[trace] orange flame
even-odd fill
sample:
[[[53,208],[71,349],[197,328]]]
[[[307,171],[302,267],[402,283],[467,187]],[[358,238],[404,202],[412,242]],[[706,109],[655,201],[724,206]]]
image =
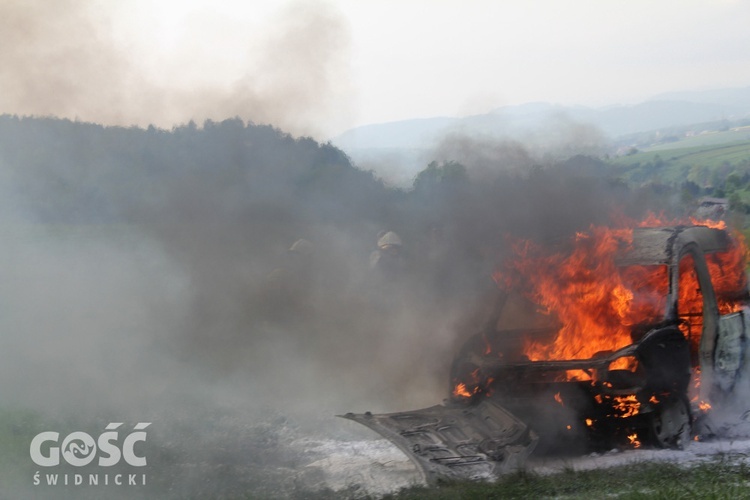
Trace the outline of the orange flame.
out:
[[[658,322],[664,318],[670,281],[669,270],[666,265],[646,265],[618,266],[616,258],[633,246],[633,227],[652,227],[686,225],[686,221],[669,221],[652,214],[640,222],[626,221],[618,228],[590,227],[588,231],[576,233],[562,251],[519,239],[511,242],[512,256],[491,276],[499,287],[517,293],[538,307],[538,313],[557,325],[555,334],[544,338],[528,336],[522,339],[521,352],[529,361],[587,359],[633,344],[633,328],[638,325]],[[733,242],[728,251],[705,255],[720,314],[741,310],[747,289],[745,266],[747,251],[744,239],[738,234],[733,234]],[[690,254],[680,260],[677,305],[681,329],[690,343],[694,362],[693,393],[701,382],[697,354],[702,330],[702,314],[703,296]],[[454,396],[468,398],[481,393],[488,394],[493,381],[476,371],[455,382]],[[617,396],[614,408],[624,417],[638,414],[641,406],[634,396]],[[631,356],[618,359],[609,366],[609,370],[626,369],[635,372],[638,368],[637,358]],[[591,380],[593,374],[583,370],[568,370],[559,380]],[[485,337],[483,355],[504,358],[503,353],[495,350]],[[724,222],[690,220],[691,224],[726,229]],[[554,399],[563,405],[559,392]],[[595,400],[602,404],[602,396],[597,394]],[[654,397],[649,402],[658,404],[658,398]]]
[[[553,343],[549,343],[527,340],[523,352],[532,360],[587,359],[602,351],[612,351],[631,343],[630,334],[632,325],[663,314],[668,279],[666,267],[656,268],[635,265],[622,272],[615,264],[615,254],[632,243],[632,230],[593,227],[589,234],[577,234],[572,254],[556,253],[550,255],[542,248],[528,241],[515,246],[518,258],[509,263],[510,271],[503,274],[516,277],[514,285],[526,284],[524,293],[535,303],[543,307],[546,314],[553,314],[562,325]],[[639,290],[638,298],[634,293],[634,288]]]
[[[467,382],[460,382],[456,381],[452,395],[456,397],[470,398],[478,393],[483,392],[490,396],[492,391],[489,388],[495,379],[491,377],[483,378],[479,369],[475,369],[470,375],[471,380]]]
[[[633,229],[614,229],[592,226],[587,233],[579,232],[570,243],[572,250],[568,252],[554,252],[528,240],[520,240],[513,243],[514,256],[493,277],[498,284],[510,290],[518,290],[534,303],[540,306],[543,314],[555,318],[561,325],[553,342],[527,338],[522,351],[532,361],[551,360],[588,359],[601,352],[611,352],[632,343],[631,333],[634,325],[658,321],[663,318],[669,281],[668,268],[663,265],[617,267],[615,257],[632,246]],[[736,238],[738,242],[727,252],[707,255],[707,263],[721,313],[726,314],[742,308],[736,292],[747,288],[744,264],[747,251],[741,238]],[[679,308],[688,313],[701,310],[702,300],[698,279],[688,258],[681,260],[681,281],[679,287]],[[682,329],[695,349],[699,343],[702,325],[698,313]],[[656,226],[675,225],[677,221],[666,222],[652,215],[644,221],[630,226]],[[611,369],[635,369],[631,361],[619,360],[621,365],[614,364]],[[721,228],[726,227],[724,221],[699,224]]]
[[[468,398],[469,398],[473,395],[467,390],[465,383],[458,383],[455,387],[453,393],[453,395],[459,397],[457,396]]]
[[[614,401],[613,408],[621,414],[615,416],[622,418],[627,418],[638,414],[641,406],[635,395],[630,395],[626,396],[613,396]]]
[[[635,448],[640,448],[641,444],[641,443],[637,438],[637,434],[632,434],[627,436],[629,440],[629,444],[630,444]]]

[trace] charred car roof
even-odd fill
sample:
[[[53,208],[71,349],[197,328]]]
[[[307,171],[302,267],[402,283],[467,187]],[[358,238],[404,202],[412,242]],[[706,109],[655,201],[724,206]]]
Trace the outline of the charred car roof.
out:
[[[676,226],[672,227],[644,228],[634,228],[632,246],[626,249],[617,260],[618,265],[673,265],[681,254],[683,248],[691,244],[697,245],[704,254],[729,250],[731,243],[730,235],[724,230],[702,226]]]

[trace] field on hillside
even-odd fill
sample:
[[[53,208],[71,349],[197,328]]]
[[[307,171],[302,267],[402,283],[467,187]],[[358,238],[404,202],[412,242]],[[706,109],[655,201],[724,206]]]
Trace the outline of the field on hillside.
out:
[[[720,131],[716,130],[707,130],[691,136],[684,137],[677,141],[658,144],[642,149],[645,151],[660,151],[669,150],[677,148],[702,147],[723,145],[734,143],[750,141],[750,126],[744,126],[740,127],[735,127],[729,130]]]
[[[634,182],[642,182],[657,181],[669,184],[679,184],[688,179],[702,186],[715,184],[714,176],[724,177],[734,171],[745,171],[750,165],[750,139],[739,141],[723,143],[707,134],[706,136],[695,137],[673,143],[664,144],[612,159],[610,164],[621,170],[623,177]]]

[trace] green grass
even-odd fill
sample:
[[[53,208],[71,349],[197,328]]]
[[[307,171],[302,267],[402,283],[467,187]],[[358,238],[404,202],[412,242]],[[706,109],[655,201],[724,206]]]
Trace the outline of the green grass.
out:
[[[680,499],[725,499],[750,498],[750,468],[735,457],[720,456],[710,462],[690,466],[667,463],[640,463],[613,468],[587,471],[566,470],[558,474],[544,475],[522,472],[507,476],[495,483],[449,482],[428,488],[422,487],[410,488],[386,497],[391,500],[444,499],[458,499],[462,500],[481,499],[576,499],[580,498],[653,499],[675,500]]]
[[[671,149],[653,149],[611,159],[610,164],[621,171],[625,178],[635,182],[661,181],[670,184],[679,184],[686,180],[692,180],[701,185],[708,181],[702,177],[710,177],[712,171],[723,168],[727,165],[737,166],[745,162],[750,162],[750,140],[722,144],[685,147],[677,147],[678,143],[673,143]]]
[[[654,152],[694,147],[709,147],[731,143],[745,142],[750,141],[750,126],[734,128],[726,131],[710,131],[705,133],[701,133],[690,137],[684,137],[677,141],[664,143],[641,149],[644,151]]]
[[[750,141],[741,141],[727,144],[684,147],[665,149],[651,149],[631,155],[619,157],[611,161],[614,165],[623,166],[631,166],[656,161],[657,157],[668,163],[679,162],[685,164],[699,164],[709,166],[719,166],[725,161],[733,163],[746,159],[750,159]]]
[[[32,438],[42,430],[54,428],[52,424],[38,413],[25,410],[16,410],[0,409],[0,492],[6,494],[10,491],[18,491],[31,481],[34,470],[34,465],[30,459],[29,448]]]
[[[494,483],[478,482],[444,482],[432,487],[412,487],[385,497],[390,500],[445,499],[596,499],[600,498],[633,499],[723,499],[750,498],[750,467],[743,462],[748,457],[736,455],[720,455],[696,465],[684,465],[662,462],[643,462],[600,470],[576,471],[570,468],[556,474],[544,475],[523,471],[506,476]],[[222,447],[211,442],[204,457],[187,457],[172,441],[189,445],[197,435],[185,436],[179,430],[176,435],[157,435],[152,438],[160,445],[150,451],[149,487],[130,491],[143,498],[276,498],[280,496],[309,499],[340,499],[363,498],[363,492],[355,487],[349,490],[335,492],[329,489],[310,489],[305,486],[280,493],[281,475],[288,477],[297,470],[292,462],[279,469],[276,462],[265,463],[267,458],[244,453],[240,456],[221,455]],[[42,429],[54,429],[66,434],[72,430],[88,428],[86,423],[57,418],[53,421],[38,413],[0,409],[0,495],[4,498],[27,498],[31,495],[41,498],[101,498],[104,493],[128,497],[129,490],[104,490],[95,488],[57,489],[31,486],[32,475],[40,468],[29,462],[29,441]],[[243,437],[246,447],[252,445],[252,433]],[[66,469],[61,467],[59,472],[77,472]],[[264,460],[253,464],[253,458]]]

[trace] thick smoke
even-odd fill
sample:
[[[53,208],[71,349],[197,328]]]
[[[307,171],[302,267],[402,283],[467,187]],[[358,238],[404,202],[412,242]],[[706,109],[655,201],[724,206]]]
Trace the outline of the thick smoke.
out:
[[[27,410],[49,419],[62,418],[85,430],[111,422],[154,421],[153,441],[169,447],[154,475],[183,489],[212,476],[210,465],[190,474],[169,467],[193,461],[227,467],[269,464],[286,465],[301,459],[280,447],[286,420],[262,428],[279,414],[291,416],[307,428],[324,426],[339,434],[346,427],[333,424],[333,414],[370,407],[391,409],[432,403],[445,395],[455,313],[450,303],[434,304],[416,268],[389,282],[373,275],[368,262],[380,230],[399,220],[399,193],[390,192],[369,174],[353,169],[339,150],[237,120],[182,127],[171,132],[103,127],[50,119],[20,119],[4,116],[0,125],[4,245],[0,253],[4,261],[3,410]],[[233,473],[225,488],[267,476],[266,468],[257,474]],[[292,244],[305,237],[311,248],[291,252]],[[406,246],[411,250],[418,239],[401,231]],[[205,458],[213,450],[225,450],[223,457]],[[21,477],[34,474],[24,467]]]
[[[332,414],[350,411],[396,411],[435,404],[448,395],[450,362],[463,341],[480,330],[493,312],[492,270],[503,254],[505,233],[541,239],[567,235],[594,222],[605,223],[615,205],[636,213],[649,205],[623,185],[592,174],[600,164],[581,157],[547,167],[507,168],[519,156],[496,153],[483,176],[462,175],[462,166],[435,165],[407,192],[387,188],[371,174],[355,169],[340,150],[237,119],[179,127],[170,131],[114,128],[50,119],[21,119],[4,116],[0,121],[0,152],[6,239],[2,252],[6,280],[2,380],[5,407],[72,417],[80,426],[112,421],[154,421],[154,443],[171,443],[156,473],[168,485],[199,485],[211,467],[198,468],[193,477],[174,466],[203,458],[202,450],[215,450],[216,456],[200,462],[224,467],[257,464],[257,474],[235,471],[226,484],[248,489],[244,478],[266,477],[268,464],[293,470],[302,458],[282,445],[293,421],[319,432],[343,433],[347,423],[333,424]],[[380,231],[393,230],[401,237],[403,253],[397,268],[372,269],[370,259]],[[310,244],[292,249],[294,243],[303,238]]]
[[[393,409],[440,400],[445,393],[448,369],[455,341],[452,328],[472,289],[450,282],[464,264],[447,260],[451,255],[437,245],[427,221],[406,215],[416,206],[401,193],[388,190],[369,174],[353,169],[340,151],[305,140],[297,140],[266,127],[247,126],[237,120],[168,132],[110,128],[53,120],[20,120],[4,117],[3,173],[8,234],[8,314],[7,343],[6,392],[16,404],[52,411],[94,410],[130,414],[163,406],[156,401],[178,397],[197,398],[202,405],[221,404],[222,399],[249,409],[311,410],[315,415],[330,415],[367,406]],[[382,229],[394,229],[402,236],[409,266],[401,276],[379,277],[370,268],[369,259]],[[312,244],[308,253],[291,252],[292,244],[303,237]],[[445,277],[435,272],[438,262],[446,270]]]
[[[451,138],[440,147],[435,174],[408,191],[388,189],[370,174],[354,169],[341,151],[244,122],[270,123],[297,134],[317,132],[316,121],[346,100],[346,30],[336,13],[321,4],[294,4],[282,13],[281,28],[261,41],[264,56],[249,61],[246,74],[222,88],[170,88],[143,79],[127,52],[110,37],[93,4],[85,2],[18,2],[0,5],[3,46],[0,56],[0,110],[11,113],[61,116],[110,124],[167,124],[239,115],[240,119],[185,125],[172,130],[102,127],[83,123],[3,117],[0,126],[0,187],[4,244],[0,251],[3,264],[2,409],[30,411],[52,423],[31,426],[30,436],[68,420],[71,430],[97,431],[108,422],[153,421],[150,455],[160,491],[176,496],[245,495],[249,490],[279,496],[247,482],[272,475],[276,488],[306,463],[301,443],[284,441],[301,429],[345,434],[330,416],[347,411],[393,411],[435,404],[448,394],[450,361],[462,342],[481,328],[492,314],[492,270],[503,254],[506,233],[541,239],[563,236],[594,223],[606,223],[615,206],[630,214],[665,203],[662,196],[633,191],[599,173],[600,163],[581,157],[562,162],[529,144]],[[381,230],[394,230],[403,240],[402,267],[390,275],[371,268],[370,257]],[[572,136],[596,147],[596,134],[578,127],[556,143],[562,148]],[[443,176],[444,161],[464,164],[468,173]],[[19,488],[23,492],[34,471],[21,464]],[[311,244],[306,250],[290,250],[302,237]],[[26,460],[29,435],[23,438],[19,460]]]
[[[496,132],[489,130],[476,131],[470,130],[449,132],[439,140],[434,148],[427,156],[436,161],[456,161],[464,165],[474,179],[485,178],[490,179],[502,172],[522,173],[529,170],[534,166],[549,167],[578,155],[598,157],[606,152],[608,143],[604,134],[593,125],[580,123],[570,119],[564,114],[560,113],[550,117],[548,121],[525,130],[507,130],[501,129]]]
[[[23,217],[43,221],[28,238],[33,260],[19,260],[18,270],[36,263],[66,272],[45,286],[61,305],[48,324],[69,325],[51,355],[60,361],[64,338],[99,339],[103,350],[111,341],[108,331],[123,331],[123,340],[143,346],[144,356],[133,356],[164,373],[180,373],[167,367],[176,362],[211,377],[242,380],[248,403],[305,407],[310,404],[340,412],[366,403],[391,410],[440,399],[444,395],[450,358],[463,337],[472,334],[477,319],[470,317],[482,294],[493,287],[490,276],[508,233],[532,237],[562,236],[607,217],[604,208],[625,200],[628,190],[602,179],[570,174],[567,168],[504,171],[518,156],[498,154],[495,160],[501,166],[491,182],[442,180],[417,186],[411,194],[387,189],[369,175],[352,169],[340,152],[233,120],[200,128],[183,127],[172,132],[114,129],[64,122],[8,119],[3,132],[16,150],[5,163],[13,209]],[[384,279],[374,277],[368,261],[380,230],[394,230],[403,238],[407,272]],[[44,337],[51,329],[40,315],[21,325]],[[311,242],[311,252],[301,256],[288,250],[301,237]],[[76,238],[66,236],[64,228],[45,234],[47,226],[83,228]],[[35,161],[31,151],[41,147],[54,162]],[[74,359],[80,342],[72,342],[70,356]],[[83,321],[89,313],[105,322]],[[118,325],[119,317],[134,324]],[[103,281],[106,272],[119,273]],[[51,345],[41,336],[38,345]]]
[[[246,45],[229,49],[245,55],[243,70],[230,81],[188,86],[176,76],[159,79],[146,75],[137,60],[139,54],[113,36],[112,29],[116,22],[115,11],[93,1],[64,0],[55,3],[11,0],[0,5],[0,33],[3,49],[0,53],[0,111],[25,115],[56,116],[108,124],[170,127],[175,124],[236,116],[259,123],[271,123],[295,134],[323,135],[334,120],[349,120],[344,111],[350,91],[346,76],[349,39],[346,26],[338,12],[325,3],[309,2],[290,3],[277,13],[273,32],[247,33]],[[198,44],[208,26],[195,21],[190,34]],[[202,73],[211,75],[214,70],[206,58],[193,58],[191,63],[203,66]]]
[[[52,3],[14,1],[4,2],[0,8],[0,20],[3,48],[0,58],[0,81],[3,89],[2,108],[5,112],[15,112],[27,114],[98,118],[94,114],[98,108],[110,108],[102,119],[120,119],[116,111],[105,105],[107,98],[122,102],[130,96],[119,94],[119,89],[127,88],[120,83],[128,80],[127,66],[123,54],[117,51],[108,39],[104,27],[97,27],[86,3],[72,0]]]

